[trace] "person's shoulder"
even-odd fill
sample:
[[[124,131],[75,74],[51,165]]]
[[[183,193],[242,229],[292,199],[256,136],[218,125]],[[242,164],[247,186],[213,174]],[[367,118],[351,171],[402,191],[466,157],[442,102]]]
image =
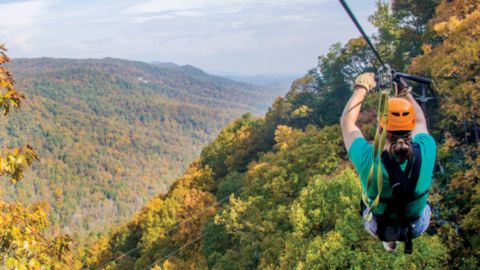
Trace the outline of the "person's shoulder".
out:
[[[370,145],[364,137],[357,137],[352,143],[349,149],[348,150],[349,155],[351,153],[359,152],[362,148],[368,145]]]
[[[420,134],[416,134],[412,141],[418,143],[423,144],[421,143],[425,144],[426,143],[435,145],[435,141],[433,137],[430,134],[426,133],[418,133]]]
[[[423,155],[435,156],[436,154],[436,143],[434,139],[430,134],[426,133],[419,133],[413,138],[413,142],[419,145],[420,149],[424,149],[422,151]]]
[[[372,158],[373,147],[366,139],[362,137],[357,137],[352,143],[348,151],[349,158],[352,162],[356,168],[359,173],[363,171],[370,166]]]
[[[357,137],[352,143],[349,149],[348,150],[348,155],[351,160],[355,163],[356,161],[360,161],[361,159],[365,158],[365,155],[368,155],[371,151],[372,146],[368,142],[365,138],[361,137]]]

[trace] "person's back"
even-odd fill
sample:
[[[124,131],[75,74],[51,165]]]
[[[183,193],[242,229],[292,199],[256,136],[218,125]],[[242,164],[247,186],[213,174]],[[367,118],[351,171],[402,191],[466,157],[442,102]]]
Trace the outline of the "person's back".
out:
[[[427,133],[421,133],[414,136],[411,143],[418,145],[422,160],[418,181],[415,190],[415,194],[422,194],[430,188],[436,154],[436,147],[434,139]],[[373,145],[369,143],[362,137],[358,137],[352,144],[348,152],[349,157],[356,169],[360,177],[363,189],[366,189],[369,172],[373,162]],[[424,196],[409,203],[406,207],[406,213],[407,217],[411,217],[420,216],[427,203],[428,193]],[[383,178],[382,198],[387,198],[391,197],[392,190],[390,184],[390,178],[385,165],[381,162]],[[376,215],[382,215],[387,204],[381,202],[372,212]],[[377,185],[371,185],[367,193],[370,199],[374,199],[377,193]],[[408,160],[399,166],[404,170],[406,169]],[[371,182],[376,183],[377,177],[375,173]]]
[[[401,240],[411,245],[411,239],[419,236],[428,228],[431,212],[427,202],[429,189],[431,184],[436,153],[436,147],[434,139],[428,134],[425,118],[421,109],[410,94],[406,93],[405,98],[392,98],[388,100],[389,108],[386,125],[381,121],[382,128],[386,130],[387,137],[384,150],[381,156],[382,187],[380,200],[378,204],[362,204],[365,227],[369,233],[383,241],[385,249],[392,251],[396,249],[396,241]],[[372,73],[366,73],[357,78],[354,93],[345,108],[341,121],[343,138],[350,158],[360,176],[362,187],[367,197],[369,202],[373,202],[378,194],[377,185],[368,185],[369,174],[371,183],[377,183],[377,175],[370,172],[377,172],[377,164],[373,164],[374,147],[364,139],[360,130],[355,124],[361,109],[355,105],[362,102],[366,94],[376,85]],[[371,211],[374,217],[368,220],[367,216]]]

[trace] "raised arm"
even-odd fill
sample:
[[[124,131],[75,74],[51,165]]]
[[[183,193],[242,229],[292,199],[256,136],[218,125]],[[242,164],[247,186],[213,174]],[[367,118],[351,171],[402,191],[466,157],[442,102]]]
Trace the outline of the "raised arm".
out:
[[[406,81],[402,78],[399,82],[399,96],[400,96],[408,100],[414,107],[416,123],[415,129],[411,132],[413,137],[417,134],[422,133],[428,133],[426,118],[422,109],[411,94],[411,89],[408,85]]]
[[[415,129],[413,130],[412,134],[413,138],[416,134],[422,133],[426,133],[428,134],[427,124],[426,119],[424,113],[422,109],[410,93],[408,93],[405,97],[409,102],[413,104],[415,113],[416,125]]]
[[[347,103],[342,114],[340,122],[342,133],[343,138],[346,149],[349,150],[351,145],[355,139],[359,137],[363,137],[362,133],[356,124],[361,109],[361,105],[366,95],[371,89],[375,87],[374,73],[364,73],[357,78],[355,82],[355,86],[353,94]]]

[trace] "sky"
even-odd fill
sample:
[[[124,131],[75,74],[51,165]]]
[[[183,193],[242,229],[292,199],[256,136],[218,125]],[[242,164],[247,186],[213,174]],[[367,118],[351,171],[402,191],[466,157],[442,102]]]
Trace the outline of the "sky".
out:
[[[171,62],[183,65],[190,64],[216,74],[244,75],[301,73],[316,66],[318,56],[326,53],[334,42],[343,42],[360,35],[337,0],[114,0],[0,0],[0,44],[5,43],[11,57],[103,58],[112,57],[150,62],[154,61]],[[375,0],[346,0],[368,33],[374,32],[374,27],[366,20],[375,10]]]

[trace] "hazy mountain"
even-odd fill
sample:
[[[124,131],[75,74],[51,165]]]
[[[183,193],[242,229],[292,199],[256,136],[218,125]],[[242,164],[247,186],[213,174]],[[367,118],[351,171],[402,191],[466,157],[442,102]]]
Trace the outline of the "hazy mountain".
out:
[[[253,75],[249,76],[235,75],[230,75],[226,74],[225,77],[236,81],[243,82],[255,85],[262,86],[288,85],[284,92],[287,92],[291,84],[295,79],[299,78],[303,74],[280,75]]]
[[[302,74],[286,74],[282,75],[278,74],[264,75],[252,75],[248,76],[246,75],[224,74],[225,77],[235,81],[247,83],[255,85],[269,89],[272,93],[276,93],[276,95],[283,96],[290,88],[293,81],[297,78],[301,77]]]
[[[154,61],[150,63],[153,64],[157,66],[168,68],[175,68],[180,67],[180,66],[174,63],[170,62],[169,62]]]
[[[297,74],[272,74],[250,75],[242,75],[230,73],[219,72],[215,72],[219,76],[210,75],[212,79],[215,77],[222,80],[229,79],[233,81],[245,83],[258,86],[264,88],[266,92],[274,96],[282,96],[289,90],[292,83],[295,79],[300,77],[304,74],[299,73]],[[189,65],[185,65],[183,66],[170,62],[153,61],[152,64],[158,66],[175,70],[183,70],[194,74],[196,73],[205,75],[206,73],[202,70],[196,67]]]

